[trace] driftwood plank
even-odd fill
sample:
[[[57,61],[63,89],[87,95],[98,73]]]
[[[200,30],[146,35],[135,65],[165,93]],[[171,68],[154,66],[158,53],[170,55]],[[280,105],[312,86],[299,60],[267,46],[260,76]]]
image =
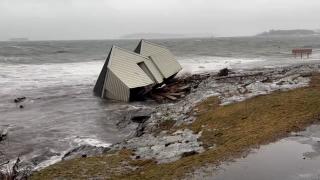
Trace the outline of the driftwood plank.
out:
[[[160,94],[160,95],[165,97],[171,100],[177,100],[177,98],[173,96],[166,94]]]

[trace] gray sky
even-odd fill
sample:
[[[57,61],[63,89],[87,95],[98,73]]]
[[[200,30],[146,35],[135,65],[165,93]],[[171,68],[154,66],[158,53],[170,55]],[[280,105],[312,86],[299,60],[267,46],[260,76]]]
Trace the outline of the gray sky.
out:
[[[232,36],[253,35],[260,32],[271,29],[298,29],[302,28],[311,29],[320,29],[320,0],[0,0],[0,40],[5,40],[14,37],[27,37],[34,40],[49,39],[98,39],[115,38],[125,34],[145,32],[156,33],[187,34],[213,34],[217,36]]]

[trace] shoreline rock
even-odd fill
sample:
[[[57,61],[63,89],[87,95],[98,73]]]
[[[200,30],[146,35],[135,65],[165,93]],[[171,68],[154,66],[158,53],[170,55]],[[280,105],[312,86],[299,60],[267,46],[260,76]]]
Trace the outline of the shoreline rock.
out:
[[[85,146],[81,146],[67,153],[63,159],[71,159],[75,157],[80,157],[85,154],[87,156],[94,156],[112,150],[119,150],[123,148],[128,148],[134,150],[133,159],[156,159],[158,163],[172,162],[182,157],[200,153],[204,150],[201,143],[198,139],[202,134],[195,134],[190,130],[186,129],[182,131],[177,131],[173,133],[169,133],[165,130],[159,130],[159,125],[164,122],[171,121],[175,122],[173,126],[190,123],[195,120],[195,114],[190,114],[195,105],[201,102],[211,96],[218,96],[223,105],[242,101],[252,97],[264,94],[268,94],[274,91],[283,91],[308,86],[309,78],[313,72],[319,72],[320,65],[315,64],[309,65],[299,65],[270,69],[258,69],[242,71],[234,71],[231,75],[222,77],[217,77],[215,73],[212,73],[196,87],[191,87],[191,93],[177,102],[161,104],[145,109],[139,109],[124,111],[126,117],[118,122],[119,128],[129,128],[133,131],[127,139],[118,143],[112,145],[106,149],[99,149],[99,147]]]
[[[271,69],[254,70],[233,72],[233,74],[224,78],[218,78],[213,72],[208,78],[201,82],[197,88],[193,88],[191,93],[179,101],[174,103],[162,104],[156,107],[148,120],[143,123],[143,132],[139,132],[142,136],[131,138],[109,147],[114,150],[118,150],[122,148],[127,148],[135,150],[134,154],[142,159],[156,159],[159,163],[166,162],[170,162],[180,158],[185,153],[190,152],[197,153],[202,151],[201,142],[197,141],[200,135],[193,134],[191,130],[186,129],[183,131],[185,140],[196,149],[189,149],[189,145],[185,147],[177,144],[181,141],[179,133],[170,134],[165,131],[161,131],[157,136],[155,132],[159,130],[159,124],[169,120],[173,120],[175,125],[187,124],[195,121],[195,116],[190,113],[196,104],[211,96],[218,96],[223,105],[242,101],[252,97],[264,94],[268,94],[274,91],[283,91],[308,86],[310,76],[312,72],[319,72],[319,65],[300,65],[287,67]],[[165,147],[165,145],[176,147],[170,149]],[[179,139],[178,142],[172,142],[171,139]],[[164,152],[168,155],[166,156],[161,154]],[[171,158],[173,160],[167,160]],[[276,83],[283,82],[280,84]]]

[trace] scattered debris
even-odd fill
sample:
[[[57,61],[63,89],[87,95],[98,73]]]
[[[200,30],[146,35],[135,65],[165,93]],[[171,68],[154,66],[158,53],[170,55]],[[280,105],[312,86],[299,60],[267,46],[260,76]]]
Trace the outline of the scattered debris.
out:
[[[18,103],[22,102],[27,98],[23,96],[24,97],[19,97],[15,99],[14,98],[14,103]]]
[[[105,147],[99,147],[88,145],[82,145],[76,148],[71,150],[65,154],[62,158],[62,160],[67,160],[79,157],[88,157],[90,156],[102,154],[108,151],[111,148]]]
[[[10,161],[5,161],[7,162],[0,163],[0,167],[1,167],[10,163]]]
[[[173,79],[169,82],[158,88],[153,89],[147,96],[159,102],[166,102],[167,100],[171,101],[175,101],[180,99],[184,97],[191,92],[192,88],[195,89],[198,87],[201,82],[211,76],[210,75],[210,74],[205,73],[203,74],[197,74],[186,77],[182,77],[174,79]]]
[[[24,169],[20,167],[21,162],[20,157],[18,157],[14,164],[10,167],[9,162],[7,162],[1,165],[0,166],[8,165],[8,167],[0,170],[0,179],[3,180],[27,180],[30,174],[31,174],[31,170],[29,169]]]

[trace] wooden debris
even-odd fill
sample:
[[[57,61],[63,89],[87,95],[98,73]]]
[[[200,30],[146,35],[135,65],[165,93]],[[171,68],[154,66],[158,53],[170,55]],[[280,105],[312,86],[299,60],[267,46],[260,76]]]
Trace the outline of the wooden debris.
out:
[[[149,92],[148,97],[149,95],[149,98],[153,99],[159,102],[171,101],[175,101],[186,96],[186,95],[190,93],[192,88],[194,89],[198,87],[199,83],[211,76],[208,74],[197,74],[186,77],[173,79],[172,79],[165,84],[160,87],[156,88]]]
[[[171,100],[177,100],[177,98],[168,94],[160,94],[163,96]]]
[[[177,88],[180,90],[184,90],[192,88],[189,86],[191,85],[187,85]]]

